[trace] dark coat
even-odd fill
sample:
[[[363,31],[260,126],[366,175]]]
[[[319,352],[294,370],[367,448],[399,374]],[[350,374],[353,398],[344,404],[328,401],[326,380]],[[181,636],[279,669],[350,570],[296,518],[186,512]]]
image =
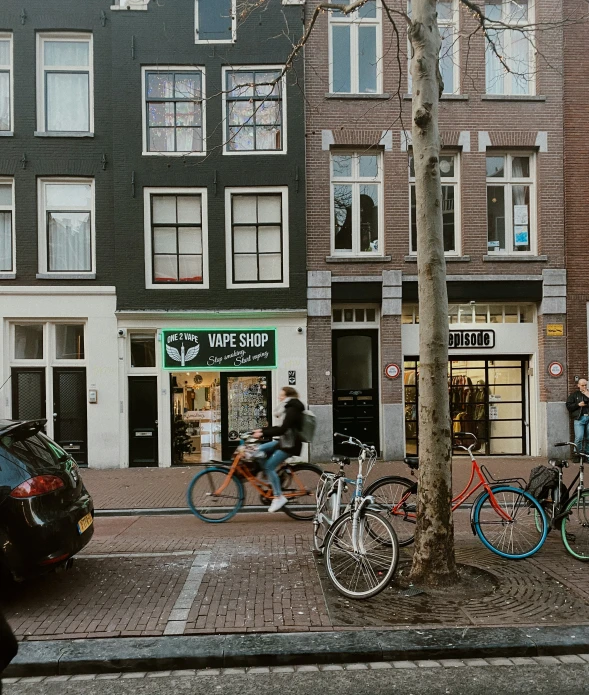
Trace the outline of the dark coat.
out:
[[[589,404],[589,399],[586,395],[585,397],[580,390],[576,390],[567,397],[566,406],[570,414],[574,420],[578,420],[581,416],[581,409],[578,404],[582,401],[585,401],[586,404]],[[587,409],[586,412],[589,412]]]
[[[279,448],[283,451],[291,456],[296,456],[300,455],[302,448],[302,441],[300,437],[300,433],[302,426],[302,414],[305,408],[302,402],[296,398],[290,398],[285,406],[285,415],[282,425],[264,428],[262,431],[264,436],[269,438],[286,436],[294,440],[294,446],[283,446],[279,439]]]
[[[1,612],[0,614],[0,675],[17,653],[18,645],[10,627]],[[0,685],[0,693],[1,691],[1,683]]]

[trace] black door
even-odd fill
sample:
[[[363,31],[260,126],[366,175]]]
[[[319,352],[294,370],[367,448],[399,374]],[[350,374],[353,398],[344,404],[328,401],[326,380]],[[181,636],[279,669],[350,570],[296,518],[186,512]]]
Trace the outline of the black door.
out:
[[[333,377],[334,431],[353,436],[365,443],[374,445],[379,450],[379,403],[378,330],[352,331],[337,330],[332,332],[333,358]],[[334,442],[334,452],[348,455],[358,450],[350,451],[348,447],[342,447],[336,438]]]
[[[11,373],[12,393],[12,418],[16,420],[24,420],[43,419],[47,417],[46,408],[45,368],[13,368]]]
[[[53,368],[54,408],[53,412],[54,424],[54,438],[64,450],[71,454],[79,465],[87,466],[87,412],[86,389],[86,368]]]
[[[271,372],[222,372],[221,377],[221,428],[222,458],[226,460],[230,459],[239,443],[239,437],[241,433],[267,427],[271,421],[272,401]]]
[[[149,467],[158,466],[158,438],[157,377],[153,376],[129,377],[129,467]]]

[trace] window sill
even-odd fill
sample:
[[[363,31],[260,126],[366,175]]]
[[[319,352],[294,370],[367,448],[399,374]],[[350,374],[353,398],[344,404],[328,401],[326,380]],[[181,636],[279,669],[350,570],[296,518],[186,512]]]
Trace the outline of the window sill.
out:
[[[328,256],[324,259],[326,263],[377,263],[390,262],[393,258],[389,256],[341,256]]]
[[[443,94],[440,99],[442,101],[468,101],[470,96],[462,94]],[[403,99],[408,101],[412,100],[413,95],[409,93],[403,95]]]
[[[12,131],[0,131],[0,137],[10,137],[14,136],[14,132]]]
[[[96,280],[96,273],[36,273],[36,279],[45,280]]]
[[[546,102],[546,96],[538,95],[504,95],[486,94],[481,96],[481,100],[496,101],[517,101],[540,102]]]
[[[517,255],[495,254],[483,255],[482,262],[547,262],[548,258],[547,255],[532,256],[530,255]]]
[[[16,279],[16,273],[8,272],[0,272],[0,280],[12,280]]]
[[[95,133],[91,132],[64,131],[57,132],[53,132],[35,131],[34,134],[35,137],[53,137],[76,138],[93,138]]]
[[[451,262],[470,262],[471,258],[470,256],[445,256],[446,263]],[[404,262],[410,262],[417,263],[417,256],[415,255],[404,256]]]
[[[109,6],[111,11],[147,11],[148,8],[147,5],[138,5],[132,7],[128,5],[124,7],[118,5]]]
[[[391,95],[388,93],[326,93],[324,98],[331,99],[342,99],[346,100],[354,99],[352,100],[375,99],[385,100],[391,98]]]

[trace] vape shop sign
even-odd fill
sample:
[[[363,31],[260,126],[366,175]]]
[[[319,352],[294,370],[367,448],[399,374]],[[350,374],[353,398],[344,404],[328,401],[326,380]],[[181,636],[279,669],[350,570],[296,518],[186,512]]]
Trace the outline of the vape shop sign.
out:
[[[230,370],[272,368],[276,368],[276,328],[267,329],[183,329],[162,331],[163,353],[164,368],[169,370],[190,369]]]

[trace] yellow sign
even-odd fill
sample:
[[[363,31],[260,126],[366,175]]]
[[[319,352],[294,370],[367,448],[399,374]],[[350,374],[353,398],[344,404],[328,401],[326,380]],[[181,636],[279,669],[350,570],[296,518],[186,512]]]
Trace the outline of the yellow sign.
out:
[[[547,324],[547,336],[564,336],[564,324]]]

